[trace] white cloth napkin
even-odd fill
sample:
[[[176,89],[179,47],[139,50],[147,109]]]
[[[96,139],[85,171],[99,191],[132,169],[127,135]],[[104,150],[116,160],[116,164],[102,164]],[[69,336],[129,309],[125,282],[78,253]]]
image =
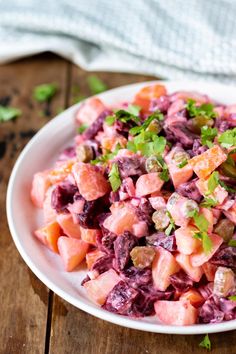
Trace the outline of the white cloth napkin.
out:
[[[180,79],[195,79],[208,80],[232,83],[236,82],[236,27],[235,23],[236,1],[232,0],[107,0],[50,0],[46,1],[32,0],[0,0],[0,64],[21,57],[45,51],[51,51],[71,60],[86,70],[97,70],[127,72],[150,74],[163,78]]]

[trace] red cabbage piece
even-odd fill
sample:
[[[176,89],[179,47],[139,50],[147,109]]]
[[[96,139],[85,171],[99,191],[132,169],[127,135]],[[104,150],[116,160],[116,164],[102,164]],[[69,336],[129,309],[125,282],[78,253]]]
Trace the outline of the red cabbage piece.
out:
[[[177,193],[181,195],[190,199],[194,200],[199,203],[201,201],[202,197],[196,185],[197,178],[193,180],[189,181],[181,184],[176,190]]]
[[[219,249],[213,256],[210,260],[211,263],[217,265],[217,266],[221,266],[233,268],[236,268],[236,248],[234,247],[226,246],[224,243]]]
[[[112,268],[113,260],[113,256],[112,254],[108,254],[101,257],[96,260],[92,267],[92,270],[96,270],[99,274],[103,273],[108,270]]]
[[[86,129],[82,135],[82,137],[86,140],[94,139],[98,132],[102,130],[104,121],[107,116],[112,113],[110,110],[104,110],[92,124]]]
[[[124,269],[128,263],[130,259],[130,252],[134,246],[135,247],[138,243],[138,241],[136,237],[129,232],[125,230],[124,234],[117,236],[116,240],[114,242],[115,262],[116,267],[120,270]]]
[[[72,184],[68,181],[64,181],[59,184],[55,186],[54,190],[52,191],[51,200],[51,204],[52,208],[56,210],[58,213],[66,211],[68,204],[73,202],[75,193],[78,193],[78,187],[73,184]]]
[[[166,236],[164,232],[158,232],[146,237],[146,241],[148,245],[157,247],[160,246],[169,251],[172,252],[177,250],[175,235]]]
[[[184,292],[188,290],[192,287],[193,287],[193,280],[182,270],[180,270],[180,271],[170,276],[169,278],[172,285],[177,291]]]
[[[118,166],[121,178],[125,178],[131,176],[140,176],[145,173],[144,160],[145,159],[135,155],[136,156],[126,157],[120,157],[116,159]]]

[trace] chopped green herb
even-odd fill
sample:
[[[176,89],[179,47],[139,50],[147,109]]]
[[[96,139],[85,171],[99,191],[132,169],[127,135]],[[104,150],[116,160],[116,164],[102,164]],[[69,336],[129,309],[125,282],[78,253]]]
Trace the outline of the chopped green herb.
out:
[[[16,118],[22,114],[22,113],[19,109],[11,107],[7,107],[3,106],[0,105],[0,122],[3,122],[11,120]]]
[[[108,153],[99,156],[95,159],[89,162],[94,165],[95,165],[99,163],[104,164],[108,163],[107,162],[115,157],[120,149],[121,149],[121,145],[119,143],[117,144],[116,145],[115,150],[113,152],[109,151],[106,152]]]
[[[118,166],[115,162],[114,164],[113,162],[112,167],[108,176],[109,177],[109,181],[111,185],[113,191],[116,192],[119,188],[121,184],[121,180],[119,172]]]
[[[146,130],[146,129],[154,119],[161,120],[163,120],[164,119],[163,114],[158,111],[157,111],[152,114],[145,120],[141,126],[134,127],[130,129],[129,133],[132,135],[136,135],[141,133],[142,131]]]
[[[169,236],[171,233],[173,228],[172,224],[168,224],[170,225],[166,228],[165,232],[166,236]]]
[[[216,206],[218,202],[214,199],[213,198],[205,197],[202,203],[200,204],[202,207],[209,208]]]
[[[162,154],[164,152],[166,145],[166,139],[162,136],[159,137],[154,135],[153,138],[153,146],[154,154]]]
[[[88,76],[87,80],[89,88],[92,94],[98,94],[107,90],[107,85],[99,78],[95,75],[92,75]]]
[[[114,116],[110,116],[110,115],[106,117],[105,122],[108,126],[112,126],[116,120],[116,117]]]
[[[131,103],[128,107],[127,111],[133,115],[138,116],[140,112],[141,108],[140,106],[136,105],[131,105]]]
[[[204,338],[199,344],[200,347],[205,348],[209,351],[211,350],[211,342],[209,337],[207,333]]]
[[[228,299],[232,301],[236,301],[236,295],[231,295],[233,296],[229,296]]]
[[[228,243],[229,246],[232,247],[236,247],[236,240],[235,239],[231,239]]]
[[[186,159],[184,160],[179,164],[178,163],[178,168],[182,168],[188,164],[188,160]]]
[[[78,128],[77,130],[78,134],[82,134],[88,127],[88,125],[86,124],[81,124]]]
[[[217,128],[211,128],[207,126],[203,126],[201,129],[201,142],[203,145],[207,145],[209,148],[213,146],[213,144],[212,142],[216,136],[217,136],[218,132]]]
[[[57,85],[53,83],[49,84],[43,84],[35,87],[34,90],[33,95],[36,101],[41,102],[45,102],[51,100],[52,98],[56,93],[58,89]]]
[[[196,105],[196,101],[191,99],[190,98],[187,102],[186,109],[187,109],[190,116],[191,117],[203,116],[209,119],[216,118],[217,116],[216,112],[214,110],[214,106],[211,104],[203,104],[199,106]]]
[[[140,121],[140,119],[139,117],[135,115],[130,113],[129,111],[122,109],[117,111],[116,110],[115,115],[116,119],[122,121],[120,122],[126,123],[130,121],[132,121],[136,123],[137,125]]]
[[[236,146],[236,128],[231,129],[227,130],[219,136],[218,140],[222,147],[227,148],[234,146]]]
[[[198,232],[194,234],[193,237],[202,241],[202,243],[203,249],[206,254],[210,252],[212,248],[212,242],[207,233],[208,232]]]
[[[228,186],[229,185],[227,185],[221,180],[219,180],[219,182],[220,186],[221,186],[227,191],[231,193],[236,193],[236,189],[233,188]]]
[[[203,249],[206,254],[210,252],[212,248],[212,242],[207,233],[209,224],[208,220],[207,220],[203,214],[199,214],[199,213],[196,209],[188,213],[188,216],[193,218],[195,226],[198,228],[199,232],[196,232],[193,237],[194,237],[201,240],[202,242]]]
[[[175,224],[173,219],[172,216],[168,210],[166,213],[170,220],[170,223],[168,227],[166,228],[165,233],[168,237],[171,233],[172,231],[173,230],[175,229]]]
[[[208,191],[204,194],[208,195],[212,194],[216,188],[219,184],[219,173],[216,171],[214,171],[211,175],[209,179],[208,180]]]

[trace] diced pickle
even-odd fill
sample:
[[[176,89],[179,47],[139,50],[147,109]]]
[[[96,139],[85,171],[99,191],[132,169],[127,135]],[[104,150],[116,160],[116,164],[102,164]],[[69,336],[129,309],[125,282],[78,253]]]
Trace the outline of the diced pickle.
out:
[[[141,269],[151,266],[153,260],[155,255],[155,251],[152,247],[144,246],[136,246],[138,247],[134,247],[130,253],[131,258],[135,267]]]
[[[234,233],[234,223],[228,219],[221,219],[217,224],[215,227],[214,232],[215,233],[222,237],[224,240],[224,241],[228,242],[232,237]]]
[[[152,216],[152,219],[155,225],[156,230],[162,230],[166,228],[169,225],[170,221],[169,217],[166,210],[165,209],[161,209],[156,211],[155,211]]]
[[[212,127],[214,124],[214,120],[204,116],[199,115],[191,119],[191,129],[194,133],[199,134],[201,133],[201,128],[204,126]]]
[[[187,218],[188,216],[189,218],[189,214],[195,210],[198,211],[199,209],[198,205],[194,200],[188,199],[190,200],[185,201],[181,207],[181,209],[183,216]]]
[[[158,134],[161,130],[162,128],[158,120],[156,119],[154,119],[149,125],[146,130],[147,131],[148,131]]]
[[[179,164],[184,161],[187,160],[191,159],[190,158],[190,155],[186,152],[184,150],[182,151],[178,151],[174,154],[173,159],[177,164]]]
[[[76,149],[76,155],[77,161],[82,162],[88,162],[93,159],[93,151],[92,147],[89,146],[84,144],[80,144],[82,145],[78,145]]]
[[[236,178],[236,167],[232,166],[232,165],[226,162],[224,162],[220,167],[220,169],[224,175],[232,178]]]
[[[234,273],[231,269],[224,267],[218,267],[216,273],[215,272],[214,284],[213,293],[218,296],[220,297],[224,297],[228,296],[230,292],[235,290],[235,277]]]
[[[162,168],[159,161],[158,160],[155,156],[152,156],[148,157],[145,163],[145,168],[148,173],[157,172],[161,172],[162,170]]]

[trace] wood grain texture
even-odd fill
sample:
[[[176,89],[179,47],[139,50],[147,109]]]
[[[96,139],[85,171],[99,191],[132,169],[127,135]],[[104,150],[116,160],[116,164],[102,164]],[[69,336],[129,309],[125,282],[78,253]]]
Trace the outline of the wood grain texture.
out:
[[[41,115],[43,107],[32,99],[32,92],[35,85],[46,82],[56,82],[61,88],[51,106],[51,116],[55,115],[58,106],[64,106],[67,79],[68,63],[54,56],[37,57],[20,61],[16,63],[0,66],[0,99],[7,98],[11,100],[10,105],[22,109],[22,116],[14,121],[0,124],[0,144],[1,148],[0,161],[0,226],[1,230],[0,245],[0,318],[1,327],[0,334],[0,353],[5,354],[21,353],[36,354],[44,353],[46,328],[48,308],[48,290],[34,275],[29,269],[21,258],[11,238],[7,223],[5,211],[5,198],[8,180],[14,163],[19,153],[28,141],[50,118]]]

